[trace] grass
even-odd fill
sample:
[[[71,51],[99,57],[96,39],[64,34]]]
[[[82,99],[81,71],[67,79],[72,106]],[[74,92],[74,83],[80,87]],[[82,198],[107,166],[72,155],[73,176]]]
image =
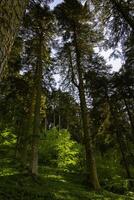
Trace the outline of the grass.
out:
[[[40,176],[37,178],[29,176],[25,176],[18,173],[10,168],[5,169],[6,174],[5,172],[1,173],[0,180],[0,200],[134,200],[134,193],[130,193],[129,196],[125,195],[120,195],[116,194],[103,190],[99,192],[95,192],[86,187],[84,175],[76,173],[71,173],[63,172],[62,170],[46,167],[41,167],[40,170]]]

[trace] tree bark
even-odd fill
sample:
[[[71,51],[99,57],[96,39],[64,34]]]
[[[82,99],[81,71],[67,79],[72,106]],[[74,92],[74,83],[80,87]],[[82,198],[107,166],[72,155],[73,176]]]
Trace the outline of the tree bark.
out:
[[[99,190],[100,188],[100,186],[97,174],[96,164],[94,155],[93,150],[91,136],[89,132],[88,121],[88,114],[86,102],[83,79],[83,70],[81,64],[80,55],[80,51],[78,46],[77,37],[77,30],[74,24],[74,44],[76,56],[76,61],[78,76],[79,84],[78,88],[79,92],[80,103],[81,111],[82,120],[84,136],[84,142],[86,155],[86,159],[87,169],[89,173],[90,179],[90,181],[92,185],[95,190]]]
[[[131,172],[130,174],[129,164],[126,157],[125,150],[124,151],[125,147],[124,149],[125,146],[124,141],[121,139],[123,139],[121,135],[117,129],[116,133],[117,139],[119,146],[122,157],[123,162],[126,173],[128,179],[132,179]],[[129,181],[131,187],[133,187],[133,185],[132,181]]]
[[[119,146],[123,162],[124,168],[126,172],[127,178],[130,179],[131,179],[132,178],[131,173],[129,168],[129,164],[127,159],[126,156],[126,151],[127,151],[125,142],[121,134],[120,135],[120,130],[117,129],[119,129],[117,126],[116,130],[116,134],[117,142]],[[111,114],[116,123],[115,124],[119,121],[118,120],[116,116],[116,112],[115,114],[113,107],[110,102],[109,97],[107,94],[107,98],[109,105]],[[132,188],[133,186],[133,182],[130,180],[129,183]]]
[[[38,175],[38,149],[40,134],[40,114],[41,96],[41,92],[42,74],[42,35],[40,32],[39,39],[39,49],[37,61],[36,76],[35,84],[36,92],[35,103],[34,120],[33,134],[32,143],[32,152],[31,169],[31,173],[34,175]]]
[[[23,14],[29,1],[30,0],[1,0],[0,3],[0,78],[1,78],[3,70],[6,64],[6,62],[11,51],[15,38],[17,30],[20,25],[21,20],[23,16]]]
[[[134,124],[132,116],[128,105],[127,100],[123,97],[124,102],[127,112],[131,126],[133,135],[134,137]]]
[[[26,118],[26,127],[23,131],[23,145],[21,153],[21,162],[24,169],[27,168],[28,163],[29,165],[28,159],[29,161],[28,156],[28,144],[29,146],[31,142],[31,138],[33,130],[33,115],[34,111],[35,97],[35,90],[33,87],[33,92],[30,96],[29,102],[30,101],[28,105],[28,110],[29,108]]]

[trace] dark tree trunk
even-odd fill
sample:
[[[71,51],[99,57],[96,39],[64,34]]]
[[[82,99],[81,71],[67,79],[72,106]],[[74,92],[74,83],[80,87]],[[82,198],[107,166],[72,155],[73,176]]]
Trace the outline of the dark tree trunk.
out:
[[[19,123],[17,127],[17,138],[15,150],[15,158],[18,160],[20,160],[20,153],[21,139],[22,135],[23,125],[22,121],[20,122]]]
[[[85,96],[85,92],[83,80],[83,70],[81,66],[80,55],[80,51],[78,46],[77,37],[77,31],[75,25],[74,26],[74,44],[76,56],[77,71],[78,73],[79,86],[78,86],[80,102],[81,111],[82,121],[84,136],[84,142],[86,154],[86,159],[87,169],[89,173],[90,177],[90,181],[92,185],[95,190],[99,190],[100,188],[100,186],[97,174],[96,164],[94,155],[93,150],[91,137],[91,133],[89,133],[88,120],[88,114],[86,102]]]
[[[15,39],[16,33],[21,21],[24,12],[29,1],[30,0],[11,0],[5,1],[7,0],[1,0],[0,3],[0,77],[1,79],[2,72],[3,70],[9,55]]]
[[[129,107],[126,99],[124,98],[123,98],[126,108],[129,119],[131,125],[133,136],[134,138],[134,124],[133,120]]]
[[[126,157],[125,150],[126,149],[125,146],[126,146],[123,140],[123,138],[119,132],[118,130],[116,131],[117,141],[119,145],[120,150],[122,157],[123,162],[126,173],[128,179],[132,179],[131,173],[130,172],[129,165],[128,161]],[[133,185],[132,181],[129,181],[131,187],[133,187]]]
[[[31,95],[30,101],[28,107],[29,110],[27,114],[26,121],[26,127],[23,131],[23,138],[24,136],[23,144],[23,148],[21,154],[21,162],[24,167],[24,170],[27,166],[28,163],[29,165],[28,160],[29,160],[28,158],[28,154],[29,150],[28,147],[31,143],[31,139],[33,130],[33,115],[34,111],[35,95],[35,90],[33,87],[33,93]]]
[[[126,171],[127,178],[130,179],[132,178],[131,173],[129,168],[129,164],[126,156],[126,152],[127,150],[125,142],[123,137],[120,133],[120,131],[117,126],[116,130],[116,134],[117,142],[119,146],[122,157],[122,159],[125,171]],[[112,115],[116,125],[117,122],[118,124],[118,120],[117,115],[114,111],[113,107],[110,102],[108,95],[107,94],[107,99],[109,103],[111,115]],[[132,181],[129,181],[131,187],[132,185],[133,187],[133,185]]]
[[[39,39],[39,45],[38,54],[37,63],[36,74],[35,87],[36,91],[35,102],[34,121],[33,129],[32,146],[32,153],[31,170],[32,174],[37,175],[38,175],[38,149],[40,134],[40,112],[41,96],[41,92],[42,74],[42,35],[40,32]]]

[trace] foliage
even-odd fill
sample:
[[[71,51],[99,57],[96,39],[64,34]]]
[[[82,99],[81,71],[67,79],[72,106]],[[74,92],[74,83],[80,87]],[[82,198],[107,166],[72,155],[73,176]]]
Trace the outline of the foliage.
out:
[[[66,130],[59,130],[59,132],[56,128],[50,129],[52,130],[47,131],[46,136],[41,143],[40,150],[40,160],[42,160],[47,164],[53,164],[62,169],[67,170],[71,169],[74,170],[75,168],[80,169],[80,164],[81,160],[80,158],[83,151],[83,150],[82,146],[74,141],[70,138],[70,133]]]
[[[120,177],[121,175],[122,169],[119,162],[119,154],[117,150],[115,150],[111,149],[106,151],[108,152],[103,155],[98,154],[97,157],[98,168],[100,179],[103,182],[107,181],[106,182],[106,184],[110,181],[118,174]],[[110,160],[109,158],[110,156]],[[104,184],[105,186],[105,183]]]
[[[6,59],[0,60],[3,66],[3,60],[6,67],[3,71],[2,82],[0,79],[0,199],[4,200],[11,199],[30,199],[49,199],[53,200],[60,199],[72,200],[81,199],[85,200],[94,199],[133,199],[134,193],[128,190],[133,189],[134,183],[134,90],[134,58],[133,54],[134,46],[134,23],[132,10],[134,5],[133,0],[93,0],[89,1],[71,0],[65,0],[52,11],[48,4],[52,0],[30,0],[26,11],[22,20],[20,30],[18,34],[12,35],[12,40],[17,35],[13,45],[11,54],[6,56],[10,51],[8,43],[12,43],[10,36],[10,32],[4,35],[3,29],[2,34],[4,38],[2,45],[6,47],[5,52],[1,52]],[[121,49],[123,65],[121,69],[115,73],[111,71],[111,67],[107,65],[107,61],[96,52],[102,49],[114,48],[119,45]],[[115,195],[105,191],[96,193],[88,190],[90,185],[87,181],[87,175],[91,174],[94,175],[97,167],[102,188],[122,195]],[[31,175],[30,167],[33,160],[33,167],[38,168],[38,153],[39,137],[41,137],[41,143],[39,149],[39,158],[40,164],[54,167],[50,169],[42,167],[39,170],[41,177]],[[13,11],[9,12],[8,7],[11,1],[7,4],[2,0],[2,13],[5,13],[2,18],[10,17]],[[60,78],[62,83],[59,89],[55,87],[53,75],[56,73],[61,74]],[[97,158],[97,166],[92,158],[92,146]],[[26,177],[18,173],[17,167],[21,165],[21,172],[28,173]],[[121,56],[120,52],[115,49],[111,57]],[[17,18],[13,16],[14,20],[19,19],[17,13],[20,9],[15,8]],[[92,175],[90,182],[95,181]],[[86,168],[85,161],[89,157]],[[86,173],[82,172],[89,169]],[[82,132],[82,125],[84,128]]]
[[[128,1],[116,0],[92,0],[93,3],[96,11],[99,17],[98,18],[99,22],[103,24],[104,25],[105,23],[105,26],[103,26],[105,29],[105,33],[108,37],[107,36],[108,39],[106,43],[106,45],[110,45],[111,47],[115,46],[114,47],[119,43],[117,42],[121,42],[121,45],[124,45],[124,40],[125,42],[130,33],[134,28],[134,22],[132,14],[132,11],[134,4],[132,0]]]
[[[0,144],[7,145],[12,145],[16,143],[16,138],[15,134],[13,134],[12,130],[8,129],[6,129],[0,133]]]
[[[69,92],[64,92],[59,89],[60,90],[55,90],[49,93],[47,96],[46,112],[47,126],[48,128],[54,126],[60,129],[67,129],[70,133],[72,138],[77,141],[80,142],[81,140],[81,132],[80,113],[80,107],[79,105],[74,98]]]
[[[125,195],[120,195],[109,192],[102,190],[98,192],[93,192],[95,191],[90,190],[85,186],[83,185],[82,180],[83,174],[75,173],[70,173],[60,170],[58,170],[54,168],[46,168],[42,167],[40,171],[41,176],[35,179],[34,177],[17,174],[16,174],[5,176],[0,177],[0,199],[3,200],[34,200],[69,200],[122,200],[133,200],[133,192],[130,192]]]

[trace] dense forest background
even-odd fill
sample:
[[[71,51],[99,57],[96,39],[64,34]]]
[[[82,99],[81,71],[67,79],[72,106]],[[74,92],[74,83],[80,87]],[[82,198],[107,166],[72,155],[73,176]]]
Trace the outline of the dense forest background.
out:
[[[116,199],[121,200],[134,199],[134,16],[134,2],[131,0],[93,0],[91,1],[65,0],[51,9],[51,5],[52,1],[45,0],[15,1],[10,0],[6,1],[2,0],[0,3],[0,22],[1,26],[0,31],[0,200],[25,200],[30,199],[41,200],[45,199],[52,200],[76,200],[81,199],[85,200],[96,199],[112,200]],[[114,72],[111,67],[103,57],[101,52],[111,49],[110,59],[121,59],[122,65],[118,72]]]

